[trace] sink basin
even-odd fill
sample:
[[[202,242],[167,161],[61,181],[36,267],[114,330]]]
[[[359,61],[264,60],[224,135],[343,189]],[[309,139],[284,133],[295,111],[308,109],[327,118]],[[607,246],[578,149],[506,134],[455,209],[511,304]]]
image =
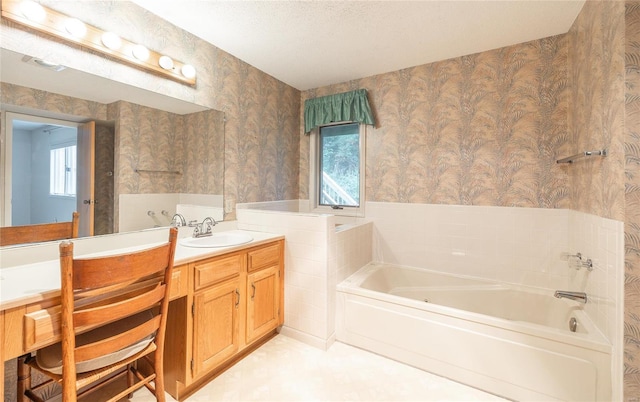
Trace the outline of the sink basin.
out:
[[[191,237],[183,239],[179,242],[182,246],[198,248],[206,248],[225,247],[238,245],[250,242],[254,239],[250,235],[243,233],[214,233],[213,235],[205,237],[195,238]]]

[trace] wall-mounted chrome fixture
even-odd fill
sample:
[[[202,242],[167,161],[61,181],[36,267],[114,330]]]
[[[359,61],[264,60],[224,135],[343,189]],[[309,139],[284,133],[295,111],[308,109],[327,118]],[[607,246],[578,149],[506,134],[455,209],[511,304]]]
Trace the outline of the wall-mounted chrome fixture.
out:
[[[576,264],[576,270],[578,270],[581,268],[585,268],[589,271],[593,271],[593,262],[590,258],[584,259],[583,260],[583,255],[579,252],[573,255],[568,255],[567,254],[568,258],[573,258],[577,259]]]
[[[132,65],[164,76],[188,85],[196,85],[196,70],[192,65],[181,62],[170,57],[149,49],[143,45],[129,41],[112,32],[104,31],[79,20],[43,6],[34,1],[28,0],[2,0],[2,17],[14,22],[54,36],[63,40],[84,46]]]
[[[564,163],[572,163],[576,160],[581,158],[593,156],[598,156],[605,157],[607,156],[607,152],[606,148],[601,150],[591,151],[586,151],[555,161],[559,164]]]

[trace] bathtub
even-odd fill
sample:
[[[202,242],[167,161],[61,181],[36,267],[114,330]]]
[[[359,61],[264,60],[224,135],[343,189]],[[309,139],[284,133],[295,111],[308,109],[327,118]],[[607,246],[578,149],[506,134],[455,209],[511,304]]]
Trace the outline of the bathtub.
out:
[[[369,263],[337,286],[337,311],[336,336],[338,340],[507,398],[520,401],[611,401],[611,345],[590,321],[579,302],[553,298],[553,292],[462,277],[421,269],[374,263]],[[570,330],[570,320],[575,322],[575,332]]]

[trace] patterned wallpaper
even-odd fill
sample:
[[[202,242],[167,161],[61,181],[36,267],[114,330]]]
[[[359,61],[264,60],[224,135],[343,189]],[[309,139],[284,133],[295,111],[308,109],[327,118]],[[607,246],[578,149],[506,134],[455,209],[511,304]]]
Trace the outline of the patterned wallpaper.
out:
[[[571,205],[572,209],[624,222],[624,96],[624,3],[617,1],[609,2],[587,1],[568,34],[569,46],[569,84],[571,95],[568,123],[571,140],[570,153],[607,148],[608,154],[606,158],[595,158],[583,159],[565,168],[571,173]]]
[[[182,186],[182,175],[163,173],[136,173],[135,169],[161,171],[181,171],[184,154],[184,136],[182,130],[182,119],[179,115],[123,101],[115,102],[114,107],[117,111],[116,128],[116,145],[115,164],[117,173],[116,188],[116,199],[121,194],[164,193],[180,193]]]
[[[182,161],[182,193],[199,194],[215,194],[222,195],[224,190],[224,146],[225,142],[224,119],[224,113],[213,110],[184,115],[182,123],[185,137],[184,142],[184,157]]]
[[[107,105],[100,103],[61,95],[39,90],[6,83],[0,81],[0,99],[3,104],[18,106],[26,112],[42,110],[60,115],[83,116],[88,119],[101,120],[107,120]]]
[[[565,36],[556,36],[500,49],[438,62],[303,92],[301,100],[366,87],[379,125],[375,128],[367,127],[366,172],[367,201],[563,208],[570,206],[570,191],[567,170],[557,167],[555,160],[566,155],[570,148],[567,130],[566,113],[569,93],[566,80],[567,43]],[[308,198],[308,160],[309,136],[301,138],[300,177],[300,198]]]
[[[640,2],[627,2],[625,20],[626,33],[625,56],[626,71],[625,116],[625,139],[624,150],[626,159],[625,170],[626,177],[625,190],[626,213],[625,226],[625,333],[624,337],[625,345],[624,393],[629,396],[634,395],[640,395]]]

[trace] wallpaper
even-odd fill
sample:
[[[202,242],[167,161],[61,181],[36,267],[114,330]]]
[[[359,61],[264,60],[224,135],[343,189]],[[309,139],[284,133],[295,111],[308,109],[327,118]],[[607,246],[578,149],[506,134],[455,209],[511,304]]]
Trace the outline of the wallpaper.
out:
[[[184,136],[182,132],[182,119],[179,115],[119,100],[115,105],[117,109],[116,130],[116,147],[115,164],[117,172],[116,189],[116,199],[119,194],[163,193],[177,193],[181,191],[181,175],[169,172],[181,171],[184,154]],[[137,169],[155,172],[144,172],[136,173]]]
[[[182,161],[182,183],[181,192],[192,194],[215,194],[222,195],[224,190],[224,146],[225,142],[224,119],[224,114],[218,111],[210,110],[181,116],[184,134],[184,157]]]
[[[378,124],[375,128],[367,127],[366,142],[366,192],[368,201],[562,208],[570,206],[569,179],[566,170],[557,167],[555,160],[565,156],[570,151],[566,117],[569,92],[567,86],[567,44],[565,36],[557,36],[500,49],[438,62],[303,92],[304,99],[361,88],[367,89]],[[309,137],[301,137],[300,177],[300,198],[308,198],[308,161]]]
[[[107,120],[107,106],[101,103],[47,92],[39,90],[6,83],[0,81],[0,100],[2,104],[18,106],[25,109],[25,113],[31,110],[42,110],[62,115],[83,116],[88,119],[99,120]]]
[[[224,52],[217,51],[218,67],[216,75],[220,76],[217,91],[220,95],[218,102],[219,109],[225,111],[225,173],[224,194],[225,200],[234,203],[296,199],[298,194],[299,122],[300,92],[282,83]],[[235,214],[230,214],[229,219],[235,219]]]
[[[569,86],[572,90],[568,118],[569,132],[571,136],[570,154],[592,150],[607,149],[609,155],[605,158],[595,157],[582,159],[565,168],[571,173],[571,205],[572,209],[624,222],[624,97],[624,3],[619,1],[607,2],[588,1],[567,35],[569,39]]]
[[[625,155],[626,159],[625,170],[626,177],[625,190],[626,211],[625,230],[625,333],[624,337],[625,345],[624,391],[625,395],[640,395],[640,2],[627,2],[625,19],[626,35],[625,53],[626,75],[625,112]]]

